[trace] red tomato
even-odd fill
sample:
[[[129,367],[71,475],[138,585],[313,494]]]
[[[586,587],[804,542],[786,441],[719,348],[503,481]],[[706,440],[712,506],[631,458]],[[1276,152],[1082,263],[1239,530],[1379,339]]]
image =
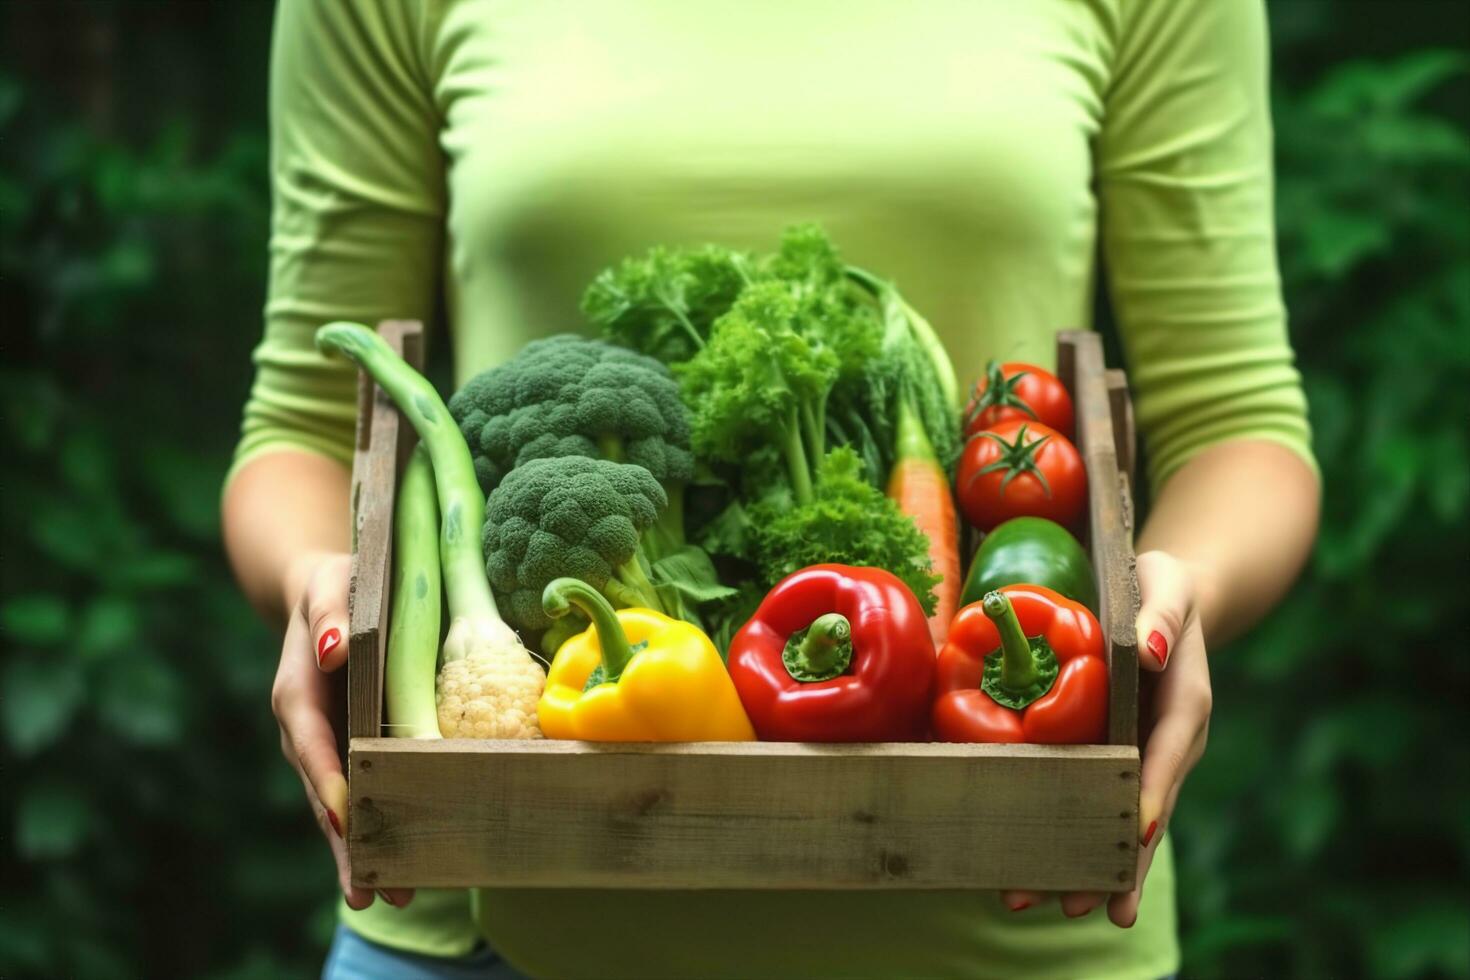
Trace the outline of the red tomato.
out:
[[[956,493],[966,517],[974,527],[986,531],[1018,515],[1041,517],[1075,529],[1081,518],[1087,501],[1087,479],[1082,457],[1069,439],[1049,426],[1032,421],[1008,421],[969,437],[958,466]]]
[[[1029,420],[1039,422],[1056,430],[1069,439],[1074,438],[1074,411],[1072,399],[1066,388],[1055,375],[1035,365],[1013,362],[1001,364],[992,361],[987,364],[985,375],[974,382],[971,401],[965,412],[967,436],[1010,420]]]

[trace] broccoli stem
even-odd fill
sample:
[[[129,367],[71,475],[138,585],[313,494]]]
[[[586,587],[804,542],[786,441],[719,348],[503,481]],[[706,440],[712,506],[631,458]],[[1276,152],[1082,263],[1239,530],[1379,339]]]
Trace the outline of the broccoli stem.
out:
[[[625,458],[623,443],[621,437],[607,433],[603,433],[597,437],[596,442],[597,451],[600,458],[614,462],[623,462]]]
[[[645,535],[645,540],[652,544],[651,551],[655,559],[663,557],[685,546],[686,541],[683,523],[683,483],[660,481],[666,493],[668,504],[660,514],[655,524]],[[622,437],[608,433],[597,436],[596,445],[599,457],[612,462],[626,462],[626,455]]]
[[[564,643],[587,628],[587,622],[579,615],[569,615],[553,621],[551,625],[542,635],[540,645],[542,652],[549,658],[554,658]]]
[[[615,570],[614,577],[610,579],[604,589],[610,599],[625,607],[644,607],[660,613],[665,612],[656,590],[643,569],[641,555],[636,554]]]
[[[671,554],[686,545],[684,525],[684,488],[681,482],[661,481],[667,496],[668,503],[653,526],[644,534],[645,550],[656,560]]]
[[[798,506],[810,503],[813,499],[813,488],[808,457],[802,445],[802,429],[798,416],[798,409],[793,405],[784,431],[782,450],[786,460],[794,497]]]

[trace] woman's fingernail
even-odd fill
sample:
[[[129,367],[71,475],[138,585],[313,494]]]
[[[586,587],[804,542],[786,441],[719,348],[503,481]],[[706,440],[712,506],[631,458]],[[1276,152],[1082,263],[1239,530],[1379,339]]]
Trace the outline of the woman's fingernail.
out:
[[[1147,639],[1147,646],[1150,652],[1162,667],[1166,664],[1168,653],[1168,645],[1166,640],[1160,632],[1156,630],[1150,633]]]
[[[1010,906],[1012,912],[1018,912],[1030,907],[1032,903],[1028,900],[1024,900],[1020,902]]]
[[[332,809],[328,806],[326,813],[330,824],[339,838],[343,838],[343,834],[339,819]]]
[[[386,903],[396,908],[397,904],[393,900],[383,889],[377,889],[376,894]]]
[[[317,654],[319,665],[323,662],[326,656],[340,643],[341,637],[339,629],[331,628],[321,635],[318,645]]]
[[[1147,847],[1153,837],[1159,822],[1155,820],[1150,823],[1143,836],[1141,842],[1143,846]]]

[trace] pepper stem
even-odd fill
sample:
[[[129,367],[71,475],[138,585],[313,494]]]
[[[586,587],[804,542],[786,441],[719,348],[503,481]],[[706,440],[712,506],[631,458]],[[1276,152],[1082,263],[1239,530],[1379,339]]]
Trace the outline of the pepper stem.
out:
[[[791,635],[783,651],[783,663],[792,679],[802,682],[820,682],[839,676],[847,669],[852,657],[851,627],[848,619],[839,613],[834,612],[821,615],[807,627]]]
[[[1008,597],[999,591],[991,591],[981,599],[983,613],[995,624],[1001,640],[1001,647],[986,657],[981,688],[999,704],[1019,710],[1039,699],[1051,689],[1060,670],[1054,653],[1044,637],[1026,637]]]
[[[1038,673],[1034,655],[1009,599],[1003,593],[992,591],[982,598],[982,607],[985,614],[996,626],[1000,636],[1003,651],[1001,682],[1008,690],[1020,692],[1034,683]]]
[[[568,614],[575,605],[594,625],[601,656],[601,668],[605,682],[616,682],[635,654],[612,607],[600,592],[578,579],[563,576],[548,583],[543,593],[543,609],[551,619],[558,619]]]

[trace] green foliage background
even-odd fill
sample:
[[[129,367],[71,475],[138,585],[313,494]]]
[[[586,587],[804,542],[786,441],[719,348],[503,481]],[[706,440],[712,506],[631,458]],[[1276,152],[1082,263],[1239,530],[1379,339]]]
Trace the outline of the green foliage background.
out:
[[[0,840],[0,976],[284,978],[315,975],[332,925],[333,876],[292,774],[280,759],[267,700],[276,644],[237,595],[218,547],[217,502],[259,329],[268,211],[264,101],[270,5],[129,2],[0,6],[0,481],[0,640]],[[1464,11],[1457,2],[1278,0],[1272,5],[1282,267],[1327,490],[1324,527],[1308,573],[1286,603],[1246,641],[1213,653],[1217,705],[1209,749],[1175,818],[1187,976],[1470,977],[1470,774],[1467,770],[1470,611],[1470,79]]]

